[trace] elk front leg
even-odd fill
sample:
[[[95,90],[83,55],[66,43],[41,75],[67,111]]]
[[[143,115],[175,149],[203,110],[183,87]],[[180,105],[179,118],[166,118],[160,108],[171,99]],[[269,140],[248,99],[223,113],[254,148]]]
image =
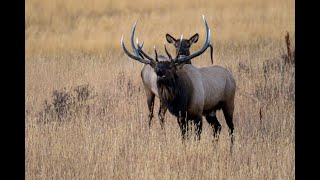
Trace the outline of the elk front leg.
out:
[[[154,94],[151,94],[147,95],[147,101],[149,112],[149,116],[148,114],[149,120],[149,129],[151,126],[151,122],[153,117],[154,101],[155,96]]]
[[[160,107],[158,115],[160,122],[161,128],[164,129],[164,117],[167,110],[166,105],[165,107],[164,103],[161,102],[161,99],[160,102]]]

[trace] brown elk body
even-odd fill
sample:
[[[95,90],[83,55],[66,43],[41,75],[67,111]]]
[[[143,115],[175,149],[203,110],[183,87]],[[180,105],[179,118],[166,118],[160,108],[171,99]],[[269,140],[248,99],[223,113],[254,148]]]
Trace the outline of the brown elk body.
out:
[[[233,121],[234,101],[236,83],[231,73],[223,67],[215,66],[198,68],[188,64],[178,67],[181,65],[175,65],[170,62],[160,62],[155,66],[155,70],[158,77],[157,84],[160,98],[170,112],[178,118],[178,122],[180,126],[183,138],[188,130],[188,121],[193,120],[196,128],[196,132],[199,139],[202,129],[202,116],[204,116],[208,122],[213,128],[213,135],[216,137],[219,133],[222,127],[216,117],[216,111],[222,109],[225,117],[226,122],[230,130],[230,134],[232,134],[234,129]]]
[[[188,61],[202,54],[208,47],[212,47],[210,40],[210,30],[203,15],[203,17],[207,32],[206,40],[203,48],[197,52],[191,55],[182,57],[177,56],[173,60],[166,50],[169,60],[167,61],[159,61],[156,50],[155,51],[156,56],[155,60],[151,58],[143,52],[140,45],[138,43],[138,49],[132,47],[136,54],[136,57],[128,52],[124,45],[123,38],[122,39],[122,46],[125,53],[130,57],[143,63],[150,65],[156,74],[156,82],[159,97],[161,101],[177,119],[180,127],[183,139],[185,139],[186,133],[188,130],[188,121],[192,120],[194,123],[197,136],[199,140],[202,130],[202,116],[204,116],[213,129],[213,135],[216,137],[220,132],[221,126],[216,117],[216,111],[222,109],[227,124],[230,130],[231,140],[233,144],[233,136],[234,126],[233,121],[234,101],[236,86],[235,80],[230,72],[224,68],[219,66],[215,66],[198,68],[190,64],[184,64]],[[148,60],[140,58],[138,54],[144,54]],[[182,40],[181,36],[180,43]]]

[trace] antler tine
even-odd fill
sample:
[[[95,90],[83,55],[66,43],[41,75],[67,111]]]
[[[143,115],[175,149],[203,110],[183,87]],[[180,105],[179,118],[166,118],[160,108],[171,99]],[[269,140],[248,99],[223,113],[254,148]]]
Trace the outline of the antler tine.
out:
[[[166,43],[164,41],[164,45],[165,51],[168,56],[171,61],[172,59],[172,57],[168,51],[166,47]]]
[[[130,40],[132,48],[134,52],[136,55],[137,56],[139,56],[139,53],[134,44],[134,35],[136,27],[138,20],[138,18],[134,24],[133,29],[132,27],[132,31],[131,40],[130,38],[131,42]]]
[[[159,62],[158,57],[158,53],[157,53],[155,45],[154,44],[155,57],[156,62]]]
[[[142,42],[141,46],[141,50],[144,44],[144,42]]]
[[[136,43],[139,50],[139,46],[141,46],[141,49],[143,47],[144,43],[143,41],[141,45],[140,45],[137,37],[136,39]],[[144,59],[144,58],[143,54],[139,51],[138,52],[140,56],[140,57]]]
[[[210,41],[209,45],[210,49],[210,54],[211,62],[213,65],[213,47]]]
[[[142,49],[142,48],[144,44],[144,43],[143,41],[141,45],[140,46],[139,41],[137,37],[136,42],[138,47],[137,51],[142,58],[144,59],[144,57],[148,59],[152,62],[154,63],[155,60],[146,54]]]
[[[205,16],[203,14],[203,18],[206,29],[206,38],[204,44],[204,45],[200,50],[193,54],[185,57],[179,58],[175,58],[174,61],[179,63],[183,63],[184,62],[192,59],[202,54],[208,47],[212,47],[210,40],[210,30],[207,23]]]
[[[156,63],[155,61],[143,52],[141,48],[142,48],[143,44],[141,45],[140,46],[137,39],[137,44],[139,49],[136,48],[134,44],[134,34],[135,30],[138,20],[137,20],[134,25],[132,30],[131,37],[130,39],[132,48],[135,55],[131,54],[126,48],[124,44],[123,36],[122,34],[121,43],[122,47],[125,53],[131,58],[135,60],[137,60],[142,63],[148,64],[152,64],[151,65]],[[145,60],[143,56],[144,56],[150,60]]]
[[[180,38],[179,47],[177,51],[177,52],[179,52],[180,52],[182,45],[183,33]],[[179,56],[179,53],[178,53],[177,54],[175,58],[176,60]]]
[[[144,42],[142,42],[141,46],[139,43],[139,41],[137,37],[136,39],[136,43],[139,48],[139,46],[142,48],[144,44]]]
[[[140,55],[136,56],[132,55],[126,48],[124,44],[123,36],[122,34],[121,43],[122,47],[125,53],[131,58],[137,60],[142,63],[149,64],[152,62],[150,61],[148,61],[143,59],[138,56]]]
[[[152,62],[155,63],[155,60],[145,53],[142,49],[142,45],[138,45],[138,49],[139,53],[141,53],[144,57],[148,59]]]

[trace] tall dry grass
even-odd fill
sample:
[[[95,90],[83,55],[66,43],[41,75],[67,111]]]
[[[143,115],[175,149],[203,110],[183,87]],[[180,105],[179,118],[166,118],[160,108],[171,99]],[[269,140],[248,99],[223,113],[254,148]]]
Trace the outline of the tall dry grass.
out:
[[[58,0],[26,0],[26,37],[26,81],[25,156],[26,179],[260,179],[295,179],[295,160],[294,83],[295,73],[294,64],[285,65],[282,56],[286,51],[284,35],[289,31],[292,48],[294,48],[294,0],[275,1],[250,0],[182,1],[154,1],[70,0],[66,1]],[[214,64],[225,67],[233,73],[237,83],[234,118],[236,139],[232,155],[229,150],[230,142],[222,112],[216,113],[222,125],[222,132],[218,143],[212,143],[212,131],[205,119],[201,142],[191,139],[183,146],[181,142],[179,128],[175,118],[168,112],[166,116],[165,130],[161,130],[157,117],[155,117],[151,129],[148,128],[148,113],[146,100],[140,76],[141,64],[128,58],[121,50],[120,41],[122,33],[128,46],[131,28],[135,20],[140,18],[135,35],[145,42],[145,50],[151,54],[153,45],[158,46],[158,51],[163,53],[163,44],[166,32],[178,37],[183,33],[185,38],[198,32],[200,36],[199,42],[192,47],[192,52],[201,47],[204,41],[205,29],[201,18],[202,14],[206,15],[211,30],[214,49]],[[201,57],[193,60],[193,64],[200,66],[210,66],[209,52],[205,52]],[[154,110],[158,111],[158,99]]]

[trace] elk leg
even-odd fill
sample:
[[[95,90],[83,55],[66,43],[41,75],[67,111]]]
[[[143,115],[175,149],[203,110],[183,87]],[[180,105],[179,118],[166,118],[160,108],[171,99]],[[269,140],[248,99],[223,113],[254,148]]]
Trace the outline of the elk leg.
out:
[[[202,128],[202,116],[198,116],[200,117],[196,117],[194,120],[195,130],[196,136],[196,140],[200,140],[201,136]]]
[[[149,112],[149,116],[148,114],[149,120],[149,129],[151,126],[151,122],[153,117],[154,101],[155,96],[154,94],[151,94],[147,95],[147,101]]]
[[[214,139],[218,139],[219,137],[219,136],[221,129],[221,125],[218,120],[215,113],[211,113],[205,116],[205,117],[208,123],[212,126],[213,130],[213,135]]]
[[[160,102],[160,107],[158,115],[159,117],[161,128],[164,129],[164,117],[167,110],[166,105],[165,107],[164,103],[161,102],[161,99]]]
[[[188,130],[188,124],[185,118],[183,117],[178,117],[177,120],[180,127],[182,139],[184,141],[186,138],[186,133]]]
[[[228,124],[229,130],[229,134],[231,137],[231,144],[235,143],[234,142],[234,137],[233,133],[234,131],[233,116],[233,105],[232,107],[228,106],[226,106],[222,108],[226,122],[227,126]]]

